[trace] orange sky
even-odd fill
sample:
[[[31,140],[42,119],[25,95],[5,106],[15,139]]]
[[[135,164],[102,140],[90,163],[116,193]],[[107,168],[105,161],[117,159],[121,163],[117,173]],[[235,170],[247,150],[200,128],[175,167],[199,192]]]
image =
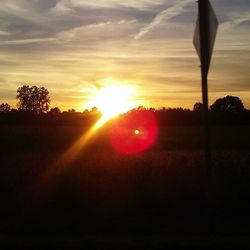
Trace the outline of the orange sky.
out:
[[[108,0],[104,1],[94,0],[90,1],[70,0],[0,0],[0,14],[1,18],[0,29],[0,102],[9,102],[14,108],[17,102],[15,98],[17,88],[23,84],[43,86],[49,90],[52,101],[51,107],[59,106],[63,111],[72,108],[81,111],[85,109],[97,90],[103,87],[111,85],[133,86],[136,90],[134,100],[140,105],[158,107],[179,107],[192,108],[195,102],[201,101],[200,74],[199,61],[192,43],[193,34],[197,15],[197,2],[192,0],[152,0],[122,1]],[[211,1],[220,23],[209,75],[209,94],[210,104],[220,97],[227,95],[235,95],[240,97],[246,107],[250,109],[250,78],[249,69],[250,47],[249,43],[250,39],[250,1],[217,0]]]

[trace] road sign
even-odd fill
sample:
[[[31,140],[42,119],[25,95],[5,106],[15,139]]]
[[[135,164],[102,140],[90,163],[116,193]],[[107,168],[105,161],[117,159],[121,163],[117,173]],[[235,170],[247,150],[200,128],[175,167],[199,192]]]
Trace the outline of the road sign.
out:
[[[218,25],[218,21],[209,0],[198,0],[198,4],[199,12],[195,30],[193,42],[200,59],[201,63],[202,92],[203,110],[204,135],[204,143],[205,163],[208,176],[211,176],[212,171],[211,166],[211,161],[210,138],[210,131],[208,111],[208,95],[207,76],[209,69],[211,59],[217,31]]]
[[[195,48],[200,59],[202,65],[205,69],[206,73],[208,73],[210,63],[214,46],[217,31],[218,25],[218,21],[213,9],[209,1],[207,0],[201,0],[199,4],[199,15],[196,24],[194,36],[193,41]]]

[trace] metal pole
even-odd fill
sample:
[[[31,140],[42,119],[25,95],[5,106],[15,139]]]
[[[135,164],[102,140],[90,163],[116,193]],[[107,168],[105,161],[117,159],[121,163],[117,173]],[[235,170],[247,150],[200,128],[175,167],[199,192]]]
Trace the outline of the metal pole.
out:
[[[200,40],[201,62],[201,66],[202,86],[202,90],[203,110],[204,142],[205,163],[206,173],[208,177],[211,176],[211,160],[210,139],[210,127],[209,123],[208,104],[208,94],[207,77],[209,66],[210,61],[209,54],[209,35],[210,37],[209,31],[208,8],[208,0],[200,0],[198,1],[199,11],[199,26]]]
[[[206,182],[205,189],[207,202],[207,211],[208,227],[209,233],[213,232],[214,225],[213,220],[213,212],[211,187],[212,175],[211,162],[210,139],[210,129],[208,107],[208,90],[207,77],[209,68],[210,60],[210,50],[209,46],[210,34],[209,19],[208,0],[198,0],[199,10],[199,25],[200,41],[201,63],[202,90],[203,112],[203,118],[204,148],[205,168]]]

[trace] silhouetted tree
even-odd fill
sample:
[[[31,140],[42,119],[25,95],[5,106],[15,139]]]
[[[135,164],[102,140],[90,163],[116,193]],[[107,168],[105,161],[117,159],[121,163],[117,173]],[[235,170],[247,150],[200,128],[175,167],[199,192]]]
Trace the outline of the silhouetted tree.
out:
[[[76,110],[72,108],[73,109],[68,109],[68,113],[75,113],[76,111]]]
[[[139,106],[135,109],[138,110],[145,110],[147,109],[143,106]]]
[[[152,107],[151,106],[148,110],[152,112],[156,112],[156,109]]]
[[[85,114],[89,114],[90,111],[87,109],[86,109],[81,113]]]
[[[167,110],[167,108],[165,107],[161,107],[159,110],[159,111],[166,112]]]
[[[92,107],[92,109],[90,111],[91,114],[100,114],[100,112],[98,108],[96,107]]]
[[[0,106],[0,113],[7,113],[11,111],[11,106],[10,105],[6,103],[2,103]]]
[[[20,110],[33,111],[37,113],[44,113],[48,111],[50,101],[49,92],[46,88],[42,87],[23,85],[24,86],[18,88],[16,98],[19,99],[18,108]]]
[[[196,102],[193,107],[193,111],[198,111],[198,112],[202,111],[203,105],[202,103],[198,102]]]
[[[57,115],[61,113],[61,110],[57,107],[53,108],[51,108],[49,112],[49,113],[53,115]]]
[[[239,113],[243,111],[244,111],[244,106],[240,98],[235,96],[225,96],[227,97],[217,99],[210,107],[211,110],[213,111],[224,112]]]

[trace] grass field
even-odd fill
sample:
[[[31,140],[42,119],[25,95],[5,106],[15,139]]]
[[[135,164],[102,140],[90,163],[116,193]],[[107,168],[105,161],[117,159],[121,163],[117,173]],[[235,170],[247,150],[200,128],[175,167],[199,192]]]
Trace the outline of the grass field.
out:
[[[159,236],[161,241],[171,241],[169,235],[199,235],[200,240],[212,231],[224,237],[229,234],[238,237],[242,235],[249,235],[250,218],[249,214],[250,202],[249,197],[250,185],[250,159],[249,146],[250,131],[248,126],[216,127],[212,128],[212,157],[213,177],[208,181],[205,174],[202,146],[202,129],[198,127],[185,127],[179,126],[160,127],[157,141],[149,150],[137,155],[125,155],[114,150],[110,144],[108,131],[112,127],[105,127],[94,135],[87,145],[79,151],[75,158],[69,160],[60,157],[87,129],[80,126],[27,126],[2,126],[0,134],[1,146],[0,179],[2,203],[0,210],[1,224],[0,228],[2,237],[8,243],[13,236],[16,242],[23,242],[19,240],[21,232],[33,242],[42,241],[41,235],[45,235],[45,242],[49,242],[51,235],[63,235],[64,240],[74,241],[76,235],[84,235],[93,239],[107,240],[104,235],[112,235],[114,241],[120,242],[119,235],[123,234],[128,235],[128,241],[136,237],[136,242],[146,235],[157,240]],[[204,242],[209,241],[205,237]]]

